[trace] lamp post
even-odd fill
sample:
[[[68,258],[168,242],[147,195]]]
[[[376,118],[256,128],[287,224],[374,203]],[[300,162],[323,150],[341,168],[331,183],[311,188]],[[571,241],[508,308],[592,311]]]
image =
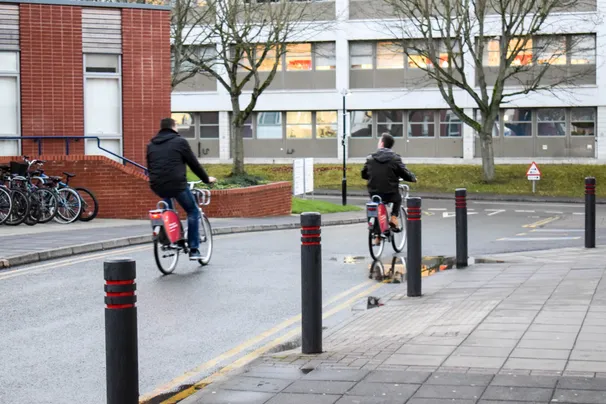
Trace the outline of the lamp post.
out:
[[[343,103],[343,129],[342,144],[343,164],[342,187],[342,204],[344,207],[347,203],[347,189],[346,166],[346,106],[346,96],[349,95],[349,91],[346,88],[341,91]]]

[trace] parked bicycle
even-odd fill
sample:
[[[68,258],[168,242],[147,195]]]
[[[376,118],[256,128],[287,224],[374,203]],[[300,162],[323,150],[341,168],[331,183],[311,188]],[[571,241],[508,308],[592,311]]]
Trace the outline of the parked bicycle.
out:
[[[175,209],[170,209],[168,205],[165,201],[159,201],[157,205],[157,209],[149,211],[149,215],[153,231],[152,235],[154,250],[154,256],[158,269],[165,275],[171,274],[175,270],[181,252],[189,254],[189,247],[187,241],[187,228],[184,229],[178,213]],[[198,261],[200,265],[206,265],[210,262],[213,247],[212,230],[210,223],[202,208],[210,203],[211,194],[209,190],[194,188],[196,184],[203,182],[201,181],[187,182],[195,198],[200,212],[200,224],[199,228],[200,248],[199,248],[202,258]],[[174,199],[173,206],[176,206]]]
[[[392,202],[386,206],[378,195],[372,196],[371,201],[366,204],[366,209],[368,221],[368,242],[370,254],[373,260],[379,260],[382,254],[386,242],[391,242],[394,251],[398,253],[402,251],[406,243],[407,237],[406,228],[407,214],[406,201],[409,196],[409,186],[401,183],[399,186],[399,191],[402,196],[402,203],[399,216],[400,218],[398,226],[394,228],[390,226],[388,217],[388,209],[392,210]],[[380,242],[376,243],[377,239]]]
[[[10,165],[0,165],[0,187],[10,193],[11,203],[12,204],[10,213],[3,224],[13,226],[18,225],[24,222],[29,212],[30,206],[28,195],[21,190],[9,188],[6,184],[10,184]]]

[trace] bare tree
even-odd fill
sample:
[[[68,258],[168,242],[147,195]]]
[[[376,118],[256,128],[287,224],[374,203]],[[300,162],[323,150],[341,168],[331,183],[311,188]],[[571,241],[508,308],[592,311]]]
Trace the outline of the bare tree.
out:
[[[458,118],[477,132],[480,138],[484,181],[489,182],[495,180],[495,172],[492,134],[501,106],[514,97],[540,91],[549,91],[555,95],[555,90],[574,85],[592,73],[595,81],[595,37],[564,35],[541,35],[546,32],[570,32],[570,27],[580,23],[578,15],[574,16],[561,12],[595,10],[595,1],[591,4],[581,0],[384,0],[390,6],[391,20],[383,23],[395,38],[414,38],[399,40],[393,44],[407,56],[408,64],[423,71],[426,79],[438,88],[443,98]],[[459,102],[460,97],[471,97],[477,106],[478,115],[466,113]],[[580,56],[572,62],[575,53],[579,55],[594,55],[586,57]],[[582,30],[587,33],[587,16]]]
[[[308,41],[323,30],[329,29],[331,23],[322,19],[322,12],[316,6],[322,4],[308,2],[248,0],[206,0],[202,7],[193,0],[175,0],[173,7],[173,87],[188,78],[201,73],[212,76],[229,92],[232,110],[231,119],[231,152],[233,160],[232,176],[244,174],[244,145],[242,131],[245,122],[251,115],[261,94],[269,87],[282,63],[282,57],[289,49],[289,43]]]

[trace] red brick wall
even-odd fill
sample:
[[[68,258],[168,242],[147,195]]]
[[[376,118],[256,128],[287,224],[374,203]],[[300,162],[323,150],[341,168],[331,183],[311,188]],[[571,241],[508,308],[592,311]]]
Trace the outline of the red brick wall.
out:
[[[160,120],[165,117],[169,117],[171,112],[170,55],[170,12],[164,11],[133,9],[122,9],[123,70],[123,120],[124,156],[146,166],[145,155],[146,145],[159,129]]]
[[[148,211],[156,208],[156,204],[160,199],[150,190],[148,180],[139,170],[121,165],[103,156],[61,155],[59,156],[46,156],[45,173],[49,175],[63,175],[63,171],[72,172],[77,175],[70,180],[70,185],[86,187],[94,193],[99,203],[99,218],[140,219],[147,219]],[[208,217],[253,217],[282,216],[291,214],[292,190],[290,182],[281,182],[267,185],[239,189],[223,190],[211,190],[211,204],[203,208]],[[6,163],[10,161],[20,161],[18,157],[0,157],[0,163]]]
[[[50,5],[26,4],[19,4],[21,64],[21,136],[83,136],[84,131],[82,46],[81,7]],[[53,155],[64,154],[65,141],[43,141],[42,155]],[[30,140],[23,142],[23,154],[37,154],[37,144]],[[83,141],[70,143],[70,153],[84,153]]]

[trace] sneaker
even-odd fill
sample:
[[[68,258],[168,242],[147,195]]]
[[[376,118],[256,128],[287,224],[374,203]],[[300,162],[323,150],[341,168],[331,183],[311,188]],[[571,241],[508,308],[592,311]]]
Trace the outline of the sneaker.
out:
[[[194,261],[200,260],[202,258],[200,254],[199,250],[195,249],[191,249],[189,253],[189,260]]]
[[[396,229],[400,227],[399,226],[398,217],[392,215],[389,223],[391,227]]]
[[[373,245],[376,246],[380,246],[382,241],[381,238],[382,237],[376,237],[373,241]]]

